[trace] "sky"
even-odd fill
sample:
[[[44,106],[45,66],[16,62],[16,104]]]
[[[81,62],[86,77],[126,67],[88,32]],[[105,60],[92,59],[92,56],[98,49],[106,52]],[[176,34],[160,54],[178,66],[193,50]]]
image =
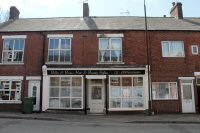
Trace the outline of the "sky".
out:
[[[0,0],[0,7],[3,12],[4,12],[8,11],[10,6],[15,6],[19,9],[21,18],[36,18],[59,17],[78,17],[82,16],[82,6],[83,0]],[[90,11],[90,16],[144,16],[144,7],[143,9],[144,0],[88,0]],[[170,16],[169,14],[170,10],[172,7],[172,2],[181,2],[183,5],[183,11],[184,17],[200,17],[200,0],[146,0],[147,12],[147,16],[156,17],[162,17],[163,15]],[[126,13],[128,10],[129,14]]]

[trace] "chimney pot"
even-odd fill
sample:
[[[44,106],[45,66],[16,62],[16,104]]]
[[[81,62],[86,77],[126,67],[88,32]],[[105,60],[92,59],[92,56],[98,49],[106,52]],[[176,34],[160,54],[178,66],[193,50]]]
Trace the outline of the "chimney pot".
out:
[[[89,7],[88,3],[83,3],[83,17],[89,17]]]
[[[170,12],[171,17],[173,17],[179,19],[183,19],[183,14],[182,7],[182,3],[180,2],[176,2],[178,3],[173,2],[172,4],[173,6]]]
[[[14,20],[19,18],[19,14],[20,14],[19,10],[14,6],[11,6],[10,9],[10,13],[9,20]]]

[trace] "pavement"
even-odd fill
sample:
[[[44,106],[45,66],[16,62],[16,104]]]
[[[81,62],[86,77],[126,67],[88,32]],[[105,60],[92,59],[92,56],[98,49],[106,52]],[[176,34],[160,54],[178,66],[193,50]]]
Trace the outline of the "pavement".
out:
[[[189,124],[200,124],[200,114],[162,114],[149,116],[145,114],[139,114],[119,115],[114,114],[116,115],[111,114],[107,115],[100,115],[90,114],[86,115],[82,114],[59,113],[48,113],[50,112],[40,113],[25,114],[18,112],[0,112],[0,118],[13,119],[28,119],[35,120],[54,121],[60,121],[84,123],[97,123],[95,124],[102,123],[149,123],[166,123]]]

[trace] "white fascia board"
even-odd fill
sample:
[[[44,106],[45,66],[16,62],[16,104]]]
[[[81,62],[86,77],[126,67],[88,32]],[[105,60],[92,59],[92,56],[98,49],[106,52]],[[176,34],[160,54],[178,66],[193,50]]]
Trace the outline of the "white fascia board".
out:
[[[178,79],[183,80],[192,80],[196,78],[194,77],[178,77]]]
[[[4,39],[17,38],[27,38],[27,35],[4,35],[3,34],[2,39]]]
[[[50,38],[73,38],[73,34],[48,34],[47,37]]]
[[[112,37],[114,38],[117,37],[115,38],[120,37],[124,37],[124,34],[122,33],[118,33],[120,34],[97,34],[97,37],[103,37],[101,38],[106,37]]]
[[[23,80],[23,76],[0,76],[0,80]]]

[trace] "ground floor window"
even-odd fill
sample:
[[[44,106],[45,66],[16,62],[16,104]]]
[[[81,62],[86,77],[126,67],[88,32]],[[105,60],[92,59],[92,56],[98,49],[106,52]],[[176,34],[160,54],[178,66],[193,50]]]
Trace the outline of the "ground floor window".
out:
[[[82,77],[50,77],[50,90],[49,97],[50,95],[49,102],[49,106],[50,108],[65,109],[82,109],[83,107],[83,81]]]
[[[21,81],[17,80],[0,80],[0,101],[20,101],[21,97]]]
[[[153,99],[156,100],[162,100],[163,98],[163,100],[167,99],[165,100],[172,99],[178,99],[177,84],[176,82],[153,82],[152,85],[152,89]]]
[[[109,79],[110,83],[109,81],[109,108],[112,109],[118,109],[116,108],[123,109],[130,109],[143,108],[144,106],[144,92],[143,77],[139,77],[127,76],[126,77],[122,76],[110,76]]]

